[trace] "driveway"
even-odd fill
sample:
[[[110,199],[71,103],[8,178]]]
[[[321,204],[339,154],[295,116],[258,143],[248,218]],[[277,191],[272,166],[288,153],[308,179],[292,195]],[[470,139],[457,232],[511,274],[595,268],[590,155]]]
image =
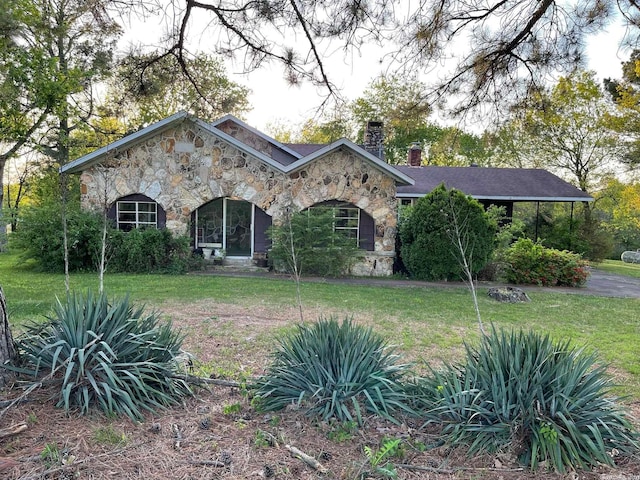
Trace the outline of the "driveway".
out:
[[[606,297],[640,298],[640,278],[629,277],[606,272],[593,268],[589,279],[586,286],[582,288],[564,288],[561,290],[569,293],[582,294]]]
[[[526,291],[546,291],[560,293],[625,298],[640,298],[640,278],[629,277],[606,272],[592,268],[590,277],[586,286],[577,288],[563,287],[555,287],[517,286]],[[347,284],[381,286],[404,287],[465,287],[464,282],[429,282],[410,280],[403,280],[387,278],[366,277],[326,278],[303,277],[302,282],[343,283]],[[291,278],[287,275],[281,275],[272,273],[239,271],[234,269],[221,268],[215,270],[214,275],[233,276],[249,276]],[[491,282],[480,282],[478,288],[486,288],[502,284]]]

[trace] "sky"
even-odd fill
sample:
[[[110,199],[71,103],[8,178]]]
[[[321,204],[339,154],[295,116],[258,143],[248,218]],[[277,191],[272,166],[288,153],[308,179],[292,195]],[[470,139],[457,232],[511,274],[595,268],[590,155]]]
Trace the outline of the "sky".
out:
[[[247,124],[265,132],[270,124],[282,124],[294,127],[313,117],[325,97],[326,91],[314,86],[307,82],[293,86],[289,85],[285,79],[282,67],[276,64],[268,64],[249,74],[242,74],[242,65],[226,61],[228,78],[251,89],[249,102],[253,109],[246,115]],[[341,50],[324,59],[331,79],[341,91],[345,98],[353,100],[361,95],[373,78],[383,72],[379,60],[381,52],[379,47],[365,45],[360,52],[345,56]],[[587,45],[588,68],[595,71],[600,79],[621,77],[621,62],[628,60],[630,52],[620,50],[619,45],[623,31],[614,23],[605,31],[591,38]],[[157,17],[127,28],[120,45],[124,47],[131,44],[152,42],[158,40],[170,19]],[[206,43],[206,39],[211,37],[204,32],[192,43]],[[435,119],[440,123],[452,123],[443,117]],[[474,131],[474,125],[466,125],[462,127]],[[198,28],[194,27],[192,31],[197,32]]]

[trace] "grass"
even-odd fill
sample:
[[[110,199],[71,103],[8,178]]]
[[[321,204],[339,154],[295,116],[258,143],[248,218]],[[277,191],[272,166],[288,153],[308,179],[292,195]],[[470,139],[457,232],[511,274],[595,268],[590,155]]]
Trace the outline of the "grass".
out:
[[[450,360],[461,357],[464,342],[477,341],[478,332],[473,305],[467,288],[454,288],[375,286],[302,282],[301,291],[305,308],[337,314],[371,318],[375,329],[404,351],[410,350],[415,357],[426,356],[428,360]],[[602,298],[576,294],[551,293],[534,290],[528,293],[533,301],[526,304],[500,304],[487,297],[483,289],[479,290],[479,305],[485,323],[503,327],[528,328],[548,333],[555,339],[570,339],[575,344],[597,349],[603,360],[609,363],[624,383],[616,392],[640,399],[640,356],[636,346],[640,344],[640,299]],[[197,275],[178,276],[107,274],[104,287],[110,296],[122,296],[129,293],[134,304],[145,304],[151,308],[169,304],[188,308],[190,302],[207,299],[217,302],[249,306],[288,307],[296,304],[295,284],[290,280],[270,278],[237,278]],[[19,264],[17,254],[3,252],[0,256],[0,284],[5,290],[11,322],[16,330],[26,321],[39,319],[48,314],[56,296],[64,297],[64,275],[39,273],[29,264]],[[71,275],[71,285],[74,290],[98,289],[98,279],[94,272]],[[211,317],[211,333],[218,333],[228,327]]]
[[[596,268],[603,271],[614,273],[631,277],[640,278],[640,264],[635,264],[625,263],[621,261],[617,260],[604,260],[604,261],[596,265]]]

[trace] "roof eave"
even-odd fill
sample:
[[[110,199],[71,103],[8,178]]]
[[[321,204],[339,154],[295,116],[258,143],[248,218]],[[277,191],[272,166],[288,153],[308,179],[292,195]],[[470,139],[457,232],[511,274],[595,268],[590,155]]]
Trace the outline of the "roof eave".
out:
[[[195,118],[194,123],[201,128],[223,140],[231,144],[240,150],[256,158],[283,173],[286,173],[284,166],[265,154],[247,145],[228,134],[217,128],[212,124],[203,121]]]
[[[371,154],[354,143],[344,138],[342,138],[294,162],[287,167],[287,173],[295,172],[313,161],[334,151],[344,147],[349,149],[356,153],[375,165],[378,169],[391,176],[398,184],[405,185],[415,185],[414,179],[399,171],[377,157]]]
[[[230,120],[236,123],[266,141],[296,158],[296,159],[300,159],[302,155],[278,141],[244,122],[231,114],[228,114],[210,123],[210,126],[217,127],[226,121]]]
[[[108,154],[116,155],[121,148],[128,148],[142,141],[148,137],[169,128],[174,124],[189,118],[194,118],[188,113],[184,111],[179,112],[120,139],[66,164],[59,169],[59,173],[76,173],[83,170],[81,167],[86,167],[97,163]]]
[[[529,196],[502,196],[480,195],[466,194],[475,199],[480,200],[496,200],[503,201],[526,202],[590,202],[594,201],[594,197],[574,197],[570,196],[566,197],[558,196],[551,197]],[[398,192],[396,196],[399,198],[422,198],[431,192],[421,193],[402,193]]]

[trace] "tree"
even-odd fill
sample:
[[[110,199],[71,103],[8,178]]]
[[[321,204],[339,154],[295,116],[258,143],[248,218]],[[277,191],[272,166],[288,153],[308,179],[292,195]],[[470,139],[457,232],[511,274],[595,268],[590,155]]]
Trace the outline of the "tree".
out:
[[[116,77],[111,80],[110,101],[107,106],[113,116],[124,119],[124,123],[134,128],[140,128],[165,118],[181,110],[186,110],[205,121],[213,121],[228,113],[241,117],[250,109],[247,97],[250,92],[247,88],[232,81],[227,77],[223,63],[215,57],[201,53],[192,58],[182,59],[171,54],[162,56],[156,52],[144,54],[132,53],[123,58],[119,63]],[[185,64],[185,70],[181,69],[180,62]]]
[[[8,320],[6,301],[2,287],[0,285],[0,365],[4,365],[8,361],[12,360],[16,354],[12,336]],[[4,372],[0,372],[0,387],[4,387]]]
[[[384,130],[384,148],[385,160],[392,165],[405,162],[408,148],[413,142],[420,141],[431,142],[433,135],[433,130],[429,127],[428,118],[431,112],[431,106],[426,100],[425,85],[414,79],[405,79],[398,76],[387,76],[381,75],[372,81],[362,95],[352,103],[350,107],[354,123],[359,127],[357,136],[361,141],[364,136],[364,129],[368,121],[382,121]]]
[[[402,221],[400,226],[401,250],[402,259],[412,277],[425,280],[449,280],[462,278],[468,280],[490,261],[494,246],[494,238],[497,231],[497,222],[489,218],[480,203],[454,189],[448,191],[444,185],[440,185],[429,194],[419,200]]]
[[[562,77],[550,91],[536,96],[535,101],[525,112],[525,129],[537,148],[535,152],[544,166],[567,178],[578,186],[583,192],[593,192],[595,188],[604,177],[611,174],[623,151],[619,137],[612,128],[610,121],[612,106],[607,100],[591,72],[582,72],[566,77]]]
[[[438,128],[437,136],[429,146],[428,157],[428,165],[458,166],[468,166],[473,165],[486,166],[490,156],[490,146],[487,142],[484,136],[480,136],[466,132],[456,127],[446,127],[442,128]]]
[[[616,115],[612,115],[611,121],[613,126],[624,138],[628,148],[624,158],[625,163],[631,170],[640,164],[640,50],[634,50],[628,61],[622,63],[623,76],[622,80],[605,79],[605,87],[618,106],[618,111]]]
[[[42,45],[27,42],[25,38],[33,25],[31,16],[33,5],[27,0],[6,0],[3,4],[3,13],[0,22],[0,56],[0,251],[3,246],[6,221],[2,220],[4,190],[3,185],[5,167],[11,159],[24,153],[31,146],[38,131],[43,125],[52,111],[65,100],[66,90],[52,80],[56,66],[49,60],[47,52]]]
[[[87,123],[95,113],[94,85],[111,74],[114,50],[121,28],[111,17],[107,7],[111,4],[106,0],[87,2],[80,0],[57,1],[53,0],[24,0],[25,13],[20,19],[20,38],[23,43],[34,46],[44,53],[46,61],[51,65],[50,88],[59,94],[60,101],[55,104],[43,126],[43,133],[37,141],[38,149],[58,166],[67,164],[72,154],[70,139],[73,132],[81,125]],[[61,221],[64,240],[65,286],[69,293],[69,279],[66,210],[68,183],[67,175],[60,175]]]
[[[614,257],[618,258],[623,251],[630,250],[637,250],[640,246],[640,183],[624,183],[614,178],[607,180],[606,187],[597,193],[598,213],[603,217],[602,222],[607,232],[611,234],[614,240]]]
[[[311,118],[306,120],[298,130],[282,123],[271,124],[268,128],[273,137],[279,141],[285,143],[329,144],[342,138],[347,138],[357,143],[356,135],[353,134],[352,121],[348,111],[343,108],[335,108],[330,112],[326,112],[317,118]]]
[[[192,18],[208,12],[215,46],[220,53],[236,55],[244,59],[245,69],[252,70],[271,60],[284,66],[286,77],[293,83],[306,79],[325,86],[329,94],[338,95],[324,61],[324,53],[330,48],[348,53],[366,43],[375,43],[392,51],[384,58],[407,71],[427,71],[451,58],[453,51],[462,51],[451,68],[445,69],[432,92],[441,100],[455,102],[453,110],[460,113],[487,103],[494,105],[538,91],[553,72],[569,73],[582,64],[586,36],[603,30],[616,8],[628,27],[626,41],[633,44],[640,32],[640,4],[634,0],[607,1],[557,0],[514,0],[489,4],[482,0],[444,0],[436,3],[424,0],[399,7],[399,0],[384,0],[369,2],[304,0],[279,2],[236,0],[213,2],[188,0],[180,18],[168,50],[183,58],[187,50]]]

